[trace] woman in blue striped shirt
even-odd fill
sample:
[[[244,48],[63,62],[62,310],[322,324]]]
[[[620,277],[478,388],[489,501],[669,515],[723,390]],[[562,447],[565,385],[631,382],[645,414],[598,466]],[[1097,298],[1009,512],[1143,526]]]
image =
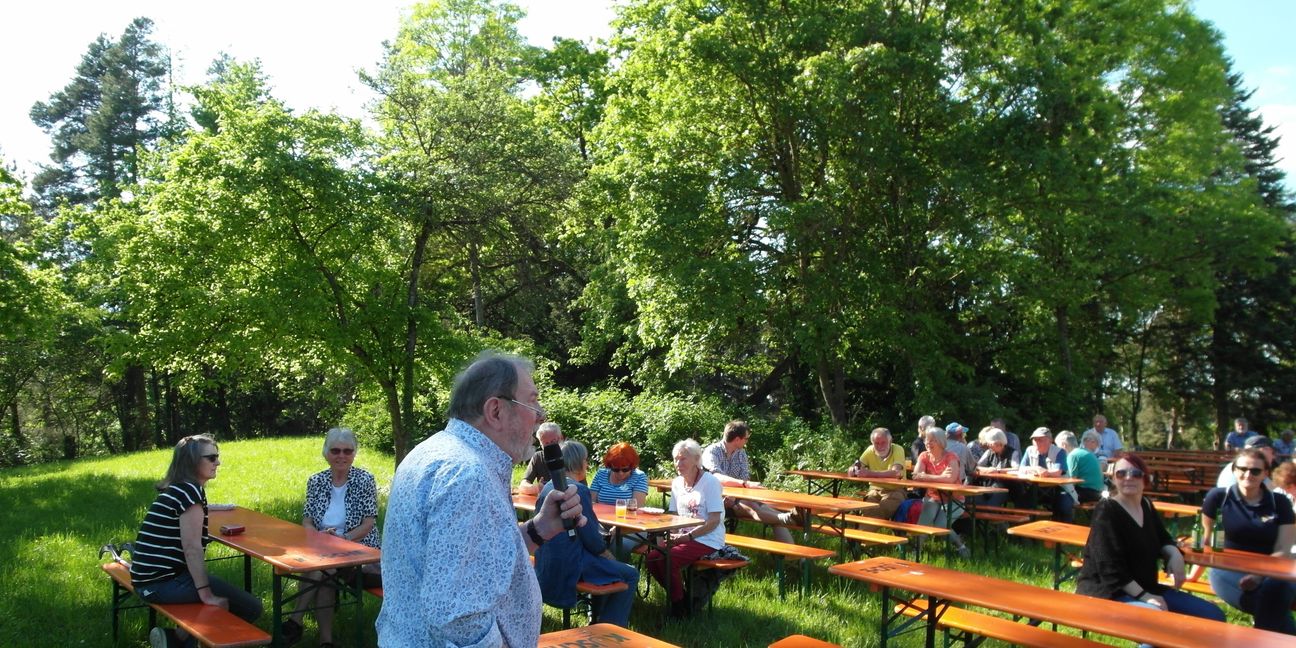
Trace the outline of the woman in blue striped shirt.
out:
[[[648,479],[646,474],[639,469],[639,457],[634,447],[625,441],[612,446],[604,455],[602,463],[589,488],[596,502],[614,504],[619,499],[634,500],[636,507],[643,507],[648,491]]]

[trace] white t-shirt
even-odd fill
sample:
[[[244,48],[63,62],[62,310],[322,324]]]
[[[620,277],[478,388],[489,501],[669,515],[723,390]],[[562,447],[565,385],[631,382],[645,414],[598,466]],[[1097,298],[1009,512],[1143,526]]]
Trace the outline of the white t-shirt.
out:
[[[725,544],[723,487],[714,475],[704,470],[692,488],[686,487],[683,476],[676,476],[672,483],[670,508],[680,515],[706,520],[710,513],[717,512],[721,515],[721,523],[708,533],[694,536],[696,541],[714,549],[721,549]]]
[[[348,486],[345,483],[342,487],[333,486],[329,504],[321,520],[324,528],[332,527],[337,529],[342,532],[346,532],[345,525],[345,498]]]

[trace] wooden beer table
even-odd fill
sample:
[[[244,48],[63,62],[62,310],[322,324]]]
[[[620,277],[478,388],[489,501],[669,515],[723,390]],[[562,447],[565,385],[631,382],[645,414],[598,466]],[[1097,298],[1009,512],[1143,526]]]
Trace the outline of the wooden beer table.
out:
[[[284,580],[294,580],[304,584],[303,574],[314,571],[339,569],[380,562],[380,550],[328,534],[310,530],[303,526],[240,507],[229,510],[210,510],[208,516],[208,531],[213,540],[242,553],[245,590],[251,592],[251,560],[255,558],[272,566],[272,636],[275,646],[282,642],[281,625],[283,617],[292,612],[284,610],[285,604],[300,596],[300,592],[288,599],[284,599]],[[354,597],[358,609],[363,612],[363,587],[346,582],[334,571],[331,584],[344,595]],[[236,535],[222,535],[219,529],[224,525],[243,525],[246,531]],[[362,638],[363,624],[356,623],[356,643]]]
[[[858,500],[823,496],[761,488],[746,488],[731,486],[723,486],[723,496],[742,500],[757,501],[777,507],[795,509],[803,522],[803,539],[808,538],[812,525],[812,514],[827,518],[830,527],[840,535],[845,526],[844,516],[848,513],[872,507],[869,503]],[[665,493],[669,493],[671,486],[671,480],[658,479],[650,481],[650,485]]]
[[[631,647],[640,648],[678,648],[676,646],[630,630],[610,624],[595,624],[587,626],[543,634],[540,636],[537,648],[626,648]]]
[[[925,624],[927,647],[934,648],[938,619],[951,604],[960,604],[1002,611],[1017,617],[1076,628],[1093,633],[1151,644],[1165,648],[1291,647],[1292,639],[1282,634],[1131,605],[887,557],[879,557],[830,567],[829,573],[867,583],[882,593],[881,638],[883,647],[890,637],[909,630],[909,623],[902,623],[893,634],[890,625],[903,614],[894,611],[891,589],[904,590],[927,598],[926,609],[911,621]]]
[[[1194,551],[1181,545],[1180,549],[1186,563],[1238,572],[1249,573],[1296,582],[1296,560],[1255,553],[1224,549],[1216,551],[1205,548],[1201,551]],[[1082,547],[1087,543],[1090,527],[1043,520],[1008,528],[1008,534],[1038,540],[1054,548],[1054,588],[1073,577],[1079,571],[1063,564],[1063,546]]]
[[[1008,492],[1006,488],[998,487],[945,483],[906,479],[866,477],[854,477],[842,472],[807,470],[790,470],[788,474],[799,475],[806,479],[808,492],[832,492],[835,498],[842,482],[864,483],[883,486],[894,486],[910,489],[933,489],[939,494],[946,513],[946,520],[953,520],[957,509],[968,514],[971,530],[965,541],[974,552],[976,541],[976,497],[988,494]],[[816,480],[828,483],[823,485],[815,484]],[[947,543],[947,555],[950,548]]]

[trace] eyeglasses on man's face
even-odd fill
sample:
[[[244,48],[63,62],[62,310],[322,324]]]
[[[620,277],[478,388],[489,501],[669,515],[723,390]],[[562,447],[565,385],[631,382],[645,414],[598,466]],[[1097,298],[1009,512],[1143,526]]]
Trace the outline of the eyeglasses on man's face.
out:
[[[547,419],[547,414],[543,409],[537,406],[534,406],[523,403],[512,398],[505,397],[501,397],[516,405],[523,407],[531,411],[537,415],[538,419],[543,420]]]
[[[349,456],[353,455],[355,451],[355,448],[345,447],[333,447],[329,449],[329,453],[334,456],[342,455]]]

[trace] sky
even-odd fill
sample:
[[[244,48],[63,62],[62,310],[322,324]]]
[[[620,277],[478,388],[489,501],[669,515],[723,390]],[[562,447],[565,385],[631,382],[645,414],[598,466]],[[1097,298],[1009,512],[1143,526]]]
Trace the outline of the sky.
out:
[[[260,59],[277,97],[296,110],[317,108],[361,118],[371,97],[355,72],[377,66],[383,41],[394,38],[402,9],[412,4],[412,0],[312,0],[225,0],[220,3],[199,3],[192,0],[31,0],[5,3],[0,14],[0,164],[16,164],[20,175],[30,180],[38,163],[48,162],[49,139],[29,118],[30,107],[68,84],[89,44],[102,32],[115,40],[134,17],[147,16],[155,22],[154,40],[173,49],[177,83],[200,84],[209,63],[222,51],[242,60]],[[1296,0],[1190,0],[1195,11],[1223,33],[1225,49],[1244,76],[1245,86],[1256,90],[1250,104],[1283,139],[1277,154],[1288,177],[1286,185],[1296,192],[1296,45],[1290,32],[1296,23]],[[556,35],[588,41],[609,35],[613,0],[513,0],[528,13],[520,32],[535,45],[548,45]]]

